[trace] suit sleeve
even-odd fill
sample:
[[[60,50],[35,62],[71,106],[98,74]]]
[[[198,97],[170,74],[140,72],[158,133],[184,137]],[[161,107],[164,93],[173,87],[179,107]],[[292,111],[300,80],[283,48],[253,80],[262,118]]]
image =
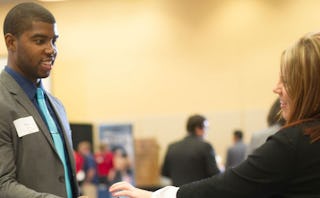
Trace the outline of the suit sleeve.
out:
[[[230,167],[231,165],[231,151],[229,147],[227,151],[226,162],[225,167],[226,169]]]
[[[232,198],[236,197],[239,198],[267,197],[268,193],[276,193],[285,188],[285,182],[291,179],[292,169],[290,168],[294,162],[294,155],[295,151],[292,142],[288,141],[284,136],[280,135],[272,138],[266,143],[258,149],[246,160],[238,166],[227,170],[222,174],[217,175],[204,180],[199,181],[181,186],[177,194],[177,198],[215,197]]]
[[[206,145],[205,151],[205,155],[206,167],[207,177],[211,177],[212,176],[219,173],[220,171],[217,165],[217,163],[215,157],[215,152],[212,146],[208,143]]]
[[[171,177],[169,170],[169,158],[168,154],[169,152],[170,146],[169,146],[165,155],[164,161],[161,169],[161,175],[169,178]]]

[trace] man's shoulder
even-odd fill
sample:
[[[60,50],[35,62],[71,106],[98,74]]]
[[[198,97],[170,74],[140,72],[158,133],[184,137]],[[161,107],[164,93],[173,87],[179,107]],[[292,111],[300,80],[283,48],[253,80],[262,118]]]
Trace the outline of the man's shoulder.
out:
[[[19,88],[16,88],[13,92],[7,85],[7,83],[3,83],[1,79],[0,84],[0,101],[1,111],[5,111],[4,110],[9,108],[10,109],[14,109],[16,104],[16,100],[14,100],[14,98],[18,92],[17,89]]]
[[[199,139],[195,141],[194,142],[194,148],[199,148],[197,149],[204,151],[202,150],[209,151],[213,150],[213,146],[209,142],[204,140],[199,140]]]
[[[54,106],[57,107],[64,109],[64,105],[63,104],[60,100],[61,99],[59,99],[51,94],[52,93],[47,92],[46,93],[48,97],[51,102],[51,104],[52,102]]]
[[[179,146],[183,144],[184,144],[185,140],[183,139],[175,141],[174,141],[169,144],[169,148],[171,148]]]
[[[229,147],[228,150],[230,152],[239,152],[241,150],[245,150],[247,146],[247,145],[242,142],[239,142]]]
[[[207,148],[211,149],[212,147],[211,143],[207,142],[209,141],[202,140],[198,138],[194,137],[190,137],[188,136],[184,138],[177,141],[173,142],[169,144],[169,149],[183,148],[187,148],[192,147],[194,149],[198,147],[201,148]]]

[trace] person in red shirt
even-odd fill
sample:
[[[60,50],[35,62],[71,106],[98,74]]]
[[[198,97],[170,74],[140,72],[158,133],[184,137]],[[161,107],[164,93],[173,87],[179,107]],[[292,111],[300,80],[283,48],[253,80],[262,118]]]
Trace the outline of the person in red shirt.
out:
[[[97,166],[97,172],[98,176],[99,184],[104,184],[108,185],[108,175],[111,169],[113,169],[113,154],[109,149],[108,145],[104,143],[103,143],[99,145],[99,153],[98,151],[95,155],[95,159]]]
[[[77,151],[74,151],[75,164],[76,168],[76,173],[78,173],[82,170],[83,170],[84,159],[83,158]]]

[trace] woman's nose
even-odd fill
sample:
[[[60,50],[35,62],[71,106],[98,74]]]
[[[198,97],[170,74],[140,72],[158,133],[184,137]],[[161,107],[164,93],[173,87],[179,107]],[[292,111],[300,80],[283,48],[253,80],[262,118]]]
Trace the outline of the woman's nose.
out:
[[[275,87],[273,90],[273,91],[276,95],[278,93],[277,90],[279,88]]]
[[[279,83],[281,82],[277,83],[273,90],[274,93],[276,94],[280,94],[281,90],[281,83]]]

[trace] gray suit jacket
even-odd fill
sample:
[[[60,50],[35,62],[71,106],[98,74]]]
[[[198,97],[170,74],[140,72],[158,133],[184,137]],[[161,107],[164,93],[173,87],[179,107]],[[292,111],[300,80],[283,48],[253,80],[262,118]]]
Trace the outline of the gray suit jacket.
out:
[[[12,77],[7,72],[3,71],[0,75],[0,198],[48,198],[67,197],[64,179],[64,172],[63,165],[57,153],[51,136],[43,120],[35,107],[26,94]],[[74,188],[74,197],[78,197],[78,190],[76,182],[74,164],[71,136],[71,132],[70,128],[63,105],[55,98],[51,95],[47,93],[50,102],[57,116],[62,129],[69,157],[70,164],[72,171],[72,184]],[[33,118],[39,130],[31,133],[18,136],[17,127],[14,123],[15,120],[22,118],[31,117]],[[29,126],[20,126],[26,131],[30,131]]]
[[[241,162],[245,160],[247,147],[243,142],[244,141],[239,141],[232,146],[228,148],[227,152],[226,163],[225,168],[235,167],[236,166],[241,163]]]

